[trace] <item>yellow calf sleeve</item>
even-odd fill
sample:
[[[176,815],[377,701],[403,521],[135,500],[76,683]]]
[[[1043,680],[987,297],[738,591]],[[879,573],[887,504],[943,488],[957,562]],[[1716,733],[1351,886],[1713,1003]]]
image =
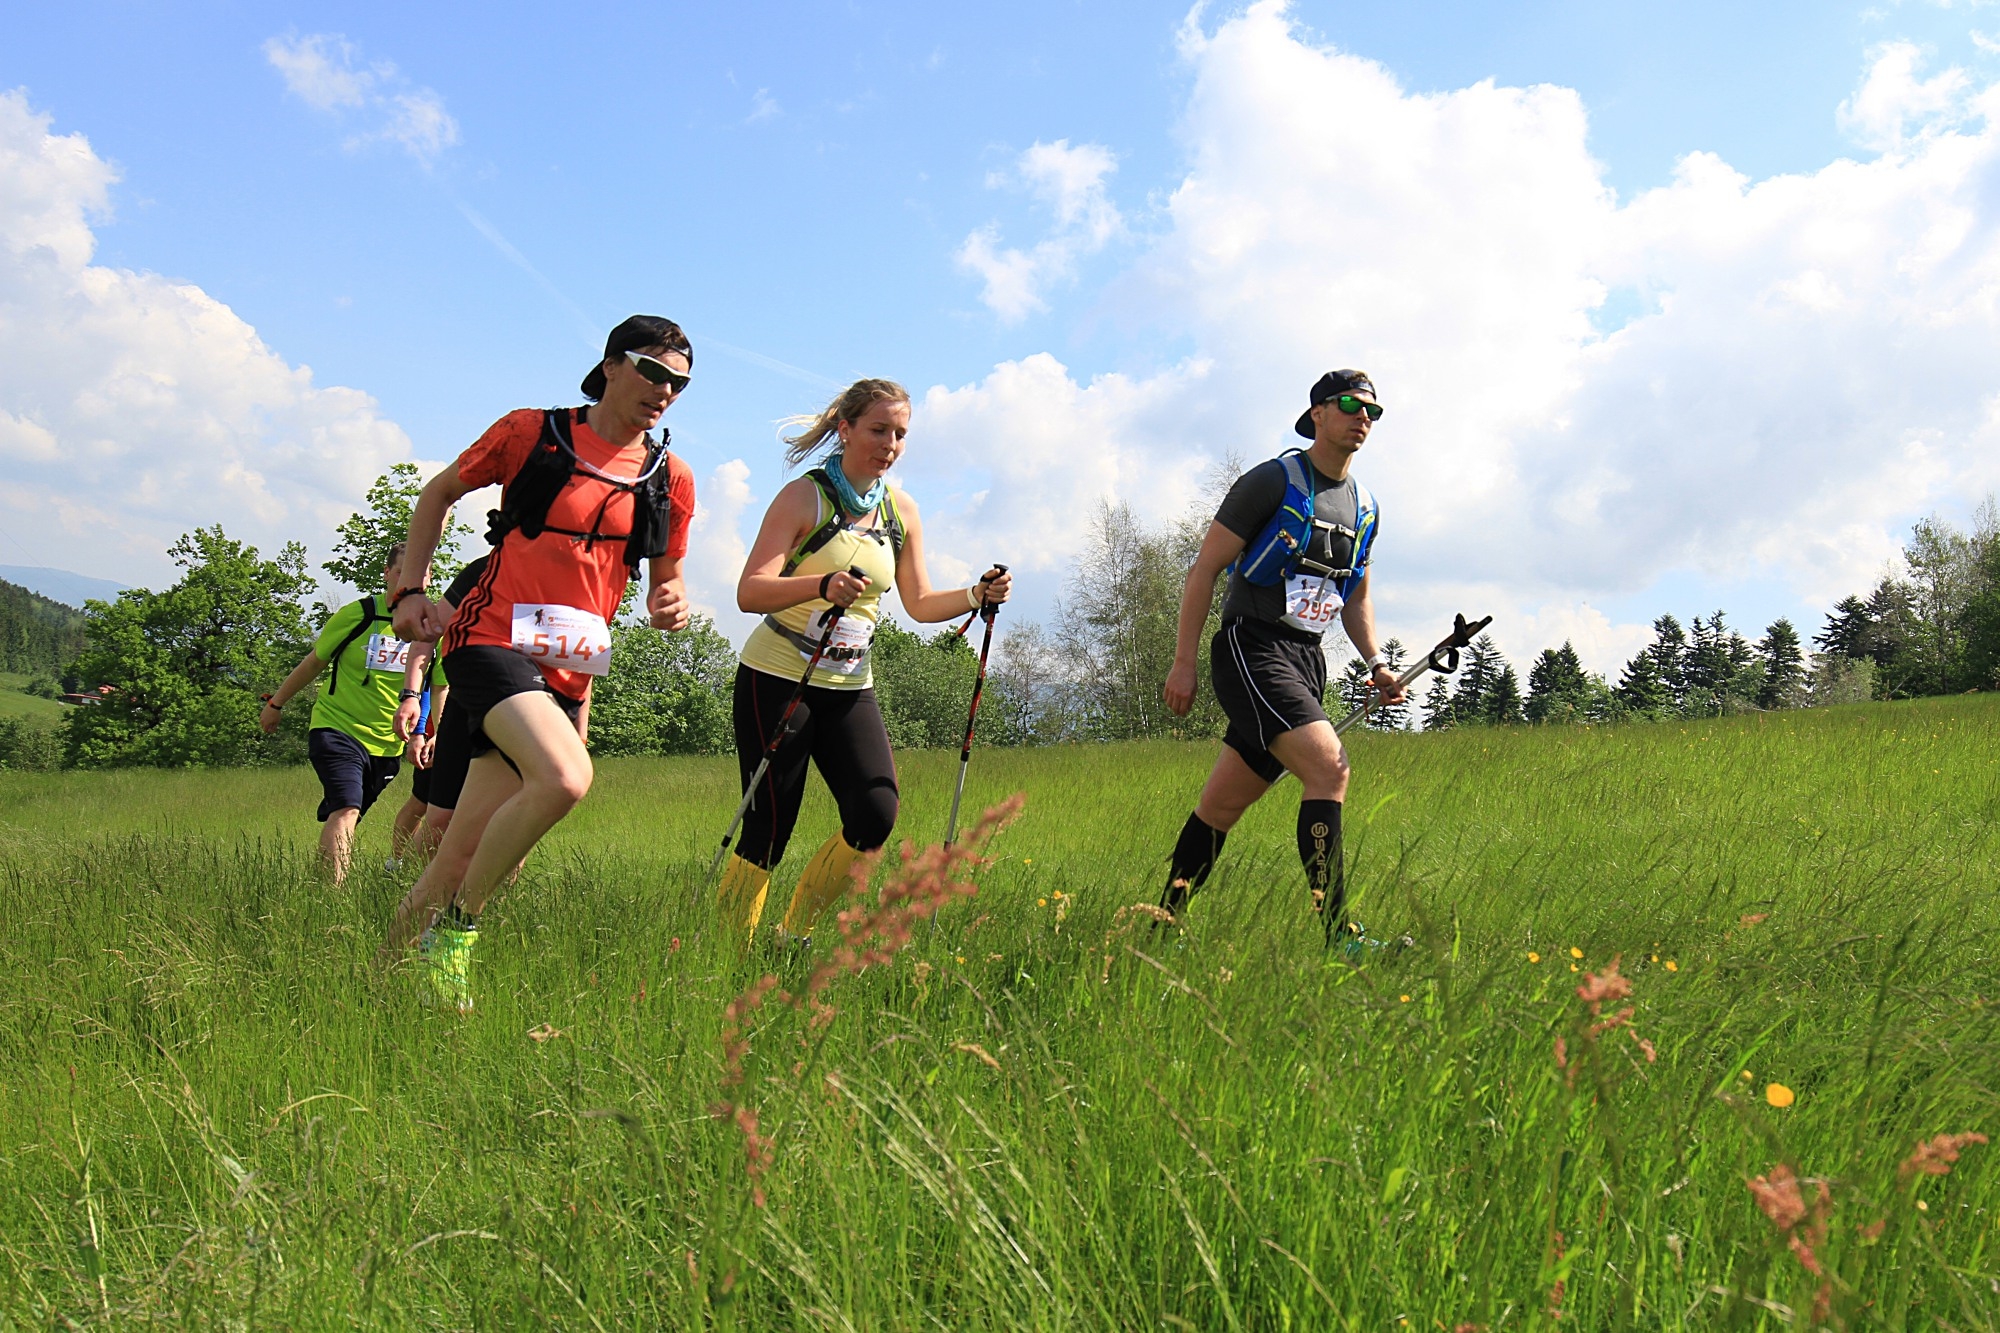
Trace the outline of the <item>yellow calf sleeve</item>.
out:
[[[802,937],[810,935],[819,916],[847,893],[851,883],[849,870],[859,851],[847,845],[840,833],[834,833],[816,852],[798,881],[781,929],[791,936]]]
[[[770,871],[732,854],[717,891],[718,916],[741,950],[754,935],[761,916],[768,890]]]

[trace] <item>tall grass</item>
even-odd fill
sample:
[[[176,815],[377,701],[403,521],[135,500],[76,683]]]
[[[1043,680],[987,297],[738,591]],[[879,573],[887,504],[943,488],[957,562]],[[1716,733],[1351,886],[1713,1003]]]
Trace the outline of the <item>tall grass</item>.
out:
[[[376,869],[329,891],[312,867],[309,773],[0,774],[0,1326],[913,1328],[1940,1328],[2000,1326],[1994,1149],[1934,1135],[2000,1131],[2000,1044],[1994,1031],[1999,701],[1977,697],[1700,724],[1359,738],[1347,836],[1369,931],[1413,943],[1356,969],[1325,959],[1292,848],[1293,791],[1251,812],[1179,937],[1155,931],[1144,911],[1212,751],[1169,745],[979,753],[968,801],[1027,796],[977,883],[883,965],[833,979],[810,1004],[742,1007],[740,1078],[725,1088],[724,1010],[766,972],[797,996],[826,957],[734,960],[717,935],[699,881],[735,791],[728,761],[618,760],[483,922],[469,1020],[423,1011],[407,975],[377,975],[368,958],[405,879]],[[905,755],[903,833],[930,842],[941,832],[956,755]],[[816,795],[772,894],[777,900],[834,817]],[[365,864],[380,865],[387,810],[364,823]],[[712,1106],[751,1109],[756,1138]]]

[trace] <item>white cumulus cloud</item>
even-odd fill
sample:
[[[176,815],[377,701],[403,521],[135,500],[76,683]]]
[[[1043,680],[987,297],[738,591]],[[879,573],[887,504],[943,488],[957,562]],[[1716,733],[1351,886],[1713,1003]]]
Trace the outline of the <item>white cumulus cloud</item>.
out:
[[[1839,125],[1863,146],[1884,151],[1900,147],[1911,129],[1938,128],[1957,121],[1972,82],[1965,71],[1954,66],[1928,79],[1919,77],[1925,56],[1915,43],[1900,41],[1884,44],[1872,53],[1871,66],[1860,88],[1837,109]]]
[[[683,568],[694,609],[713,618],[719,630],[739,643],[759,619],[736,610],[735,590],[748,550],[740,534],[741,520],[756,502],[750,484],[751,468],[742,459],[731,459],[716,466],[698,487],[696,508],[690,531],[690,546]]]
[[[429,88],[411,88],[391,61],[363,62],[358,48],[341,35],[321,33],[268,39],[263,48],[268,62],[282,77],[289,91],[310,107],[357,127],[345,143],[350,150],[375,142],[394,143],[426,166],[459,140],[458,127],[439,94]]]
[[[990,224],[969,234],[957,253],[961,266],[982,278],[982,301],[1006,322],[1013,323],[1047,307],[1044,295],[1051,286],[1074,276],[1078,259],[1100,251],[1125,228],[1122,217],[1106,191],[1105,181],[1116,169],[1116,156],[1107,148],[1094,144],[1071,145],[1066,139],[1051,143],[1037,142],[1021,154],[1010,171],[989,174],[989,188],[1021,187],[1054,213],[1054,229],[1028,251],[1002,246],[998,224]]]
[[[170,572],[164,549],[190,527],[214,523],[272,553],[293,535],[328,532],[359,502],[372,478],[410,454],[409,438],[363,392],[315,385],[310,369],[292,366],[263,343],[249,325],[198,287],[156,275],[94,265],[92,220],[107,213],[116,173],[81,136],[51,133],[51,120],[15,92],[0,94],[0,459],[9,483],[0,489],[0,512],[12,537],[41,563],[135,584],[155,583]]]
[[[1668,184],[1620,201],[1587,147],[1588,110],[1574,90],[1551,86],[1410,92],[1383,65],[1305,38],[1280,0],[1262,0],[1210,30],[1183,29],[1192,87],[1180,128],[1187,164],[1165,197],[1164,229],[1109,293],[1136,321],[1189,331],[1196,349],[1189,364],[1081,383],[1047,354],[1005,363],[980,382],[927,395],[906,465],[920,478],[925,447],[980,477],[981,497],[952,500],[941,517],[996,549],[1059,568],[1099,498],[1127,499],[1156,520],[1179,513],[1205,467],[1231,449],[1255,460],[1285,446],[1311,380],[1330,366],[1370,370],[1389,409],[1356,468],[1384,506],[1375,591],[1386,628],[1412,643],[1434,639],[1454,610],[1499,612],[1494,633],[1519,658],[1568,635],[1596,668],[1616,667],[1644,627],[1610,624],[1593,607],[1685,570],[1719,582],[1761,580],[1820,604],[1873,582],[1912,519],[1939,505],[1976,502],[2000,477],[2000,93],[1955,70],[1921,79],[1911,51],[1878,49],[1843,115],[1883,153],[1754,182],[1710,154],[1690,153]],[[1024,257],[1015,309],[1026,310],[1035,270]],[[1597,322],[1610,307],[1639,313],[1608,333]]]

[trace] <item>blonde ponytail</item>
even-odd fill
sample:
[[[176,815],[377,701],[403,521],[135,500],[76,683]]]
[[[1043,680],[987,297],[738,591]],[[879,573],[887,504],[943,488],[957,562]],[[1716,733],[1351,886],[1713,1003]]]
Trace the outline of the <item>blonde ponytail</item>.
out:
[[[839,423],[856,421],[873,405],[880,402],[910,403],[909,394],[900,384],[884,379],[863,379],[852,384],[817,415],[803,415],[783,419],[781,426],[799,428],[798,433],[781,437],[788,446],[785,458],[788,467],[796,466],[812,455],[831,438],[838,448],[837,433]]]

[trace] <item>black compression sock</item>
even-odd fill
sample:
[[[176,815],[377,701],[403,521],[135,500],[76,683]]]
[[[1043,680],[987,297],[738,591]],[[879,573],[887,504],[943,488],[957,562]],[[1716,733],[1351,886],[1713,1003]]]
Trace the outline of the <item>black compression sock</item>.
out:
[[[1302,800],[1300,806],[1297,828],[1298,849],[1305,870],[1315,909],[1323,914],[1330,937],[1344,920],[1344,875],[1340,802],[1331,800]]]
[[[477,929],[477,915],[465,912],[455,901],[449,904],[439,918],[438,924],[447,929],[462,931],[472,931]]]
[[[1193,892],[1205,883],[1222,849],[1227,833],[1208,826],[1196,813],[1191,813],[1179,837],[1171,858],[1169,880],[1159,905],[1177,916]]]

